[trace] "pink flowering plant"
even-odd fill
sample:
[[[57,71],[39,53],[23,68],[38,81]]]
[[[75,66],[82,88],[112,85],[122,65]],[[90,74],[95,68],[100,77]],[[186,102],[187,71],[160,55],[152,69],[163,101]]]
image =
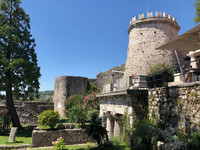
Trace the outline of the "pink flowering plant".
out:
[[[64,141],[65,140],[61,137],[59,138],[55,141],[52,142],[52,145],[56,147],[56,150],[63,150],[66,144]]]
[[[92,93],[86,96],[77,95],[68,97],[66,101],[65,102],[65,107],[66,115],[69,119],[70,122],[78,122],[82,124],[82,126],[85,126],[85,123],[89,120],[91,115],[92,115],[91,112],[94,113],[98,111],[99,109],[99,101],[96,97],[96,93],[94,92],[92,92]]]

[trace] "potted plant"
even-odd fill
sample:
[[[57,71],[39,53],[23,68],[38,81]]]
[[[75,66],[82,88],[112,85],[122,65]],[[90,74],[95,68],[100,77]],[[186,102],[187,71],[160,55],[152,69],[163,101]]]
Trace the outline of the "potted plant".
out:
[[[173,81],[173,67],[170,65],[163,63],[161,64],[157,64],[151,65],[150,63],[148,73],[149,78],[149,82],[152,82],[154,87],[162,87],[167,85],[167,83]]]

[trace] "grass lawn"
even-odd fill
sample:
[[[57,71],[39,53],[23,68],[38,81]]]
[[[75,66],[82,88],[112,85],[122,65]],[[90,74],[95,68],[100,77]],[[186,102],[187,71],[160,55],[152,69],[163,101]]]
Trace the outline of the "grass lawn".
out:
[[[32,126],[23,126],[23,130],[18,130],[17,133],[15,140],[15,142],[8,142],[9,135],[9,131],[6,135],[0,136],[0,145],[18,145],[27,144],[31,144],[32,138],[32,131],[34,127]]]
[[[9,135],[9,131],[6,135],[0,136],[0,145],[16,145],[31,144],[32,138],[32,131],[34,127],[35,126],[28,125],[30,126],[23,126],[23,130],[18,130],[15,140],[15,142],[8,142]],[[122,144],[122,141],[118,141],[118,144],[115,144],[114,142],[114,146],[110,147],[96,147],[90,149],[92,150],[131,150],[131,148],[126,146]],[[66,146],[65,150],[86,150],[89,148],[85,145],[75,145],[71,146]],[[34,150],[50,150],[50,148],[45,148],[40,149],[34,148]],[[47,129],[50,127],[44,126],[43,126],[40,128]],[[63,120],[60,121],[60,123],[64,123],[67,121],[63,119]],[[75,127],[80,127],[81,125],[79,124]],[[117,139],[120,140],[120,138]],[[31,148],[28,149],[31,150]],[[87,123],[86,126],[88,125]],[[113,140],[112,138],[111,140]]]

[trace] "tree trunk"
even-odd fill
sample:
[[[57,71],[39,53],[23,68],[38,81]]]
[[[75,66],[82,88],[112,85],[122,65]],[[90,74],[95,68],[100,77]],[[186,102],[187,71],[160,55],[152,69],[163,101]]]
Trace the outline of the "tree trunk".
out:
[[[19,118],[17,114],[16,109],[14,106],[13,100],[12,93],[11,89],[7,89],[9,90],[6,90],[6,103],[9,115],[11,116],[11,120],[13,125],[13,127],[18,127],[18,129],[21,129],[22,127],[20,123]]]
[[[7,83],[6,96],[6,103],[9,115],[10,115],[13,126],[14,127],[18,127],[18,129],[22,129],[22,127],[20,123],[19,118],[17,114],[16,109],[14,105],[12,91],[11,76],[10,69],[6,74],[9,80]]]

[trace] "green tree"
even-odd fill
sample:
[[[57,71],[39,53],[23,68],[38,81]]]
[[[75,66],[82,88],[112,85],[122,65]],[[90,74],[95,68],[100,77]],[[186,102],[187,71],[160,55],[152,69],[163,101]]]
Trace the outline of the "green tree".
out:
[[[194,19],[195,23],[199,23],[200,21],[200,0],[196,0],[194,4],[195,6],[196,11],[196,15]]]
[[[0,3],[0,84],[1,82],[0,89],[0,94],[5,93],[6,105],[14,127],[22,128],[20,122],[14,106],[13,99],[20,99],[18,98],[27,99],[33,99],[35,92],[37,96],[38,94],[39,84],[38,80],[40,76],[40,69],[37,64],[37,57],[35,51],[35,45],[36,47],[35,41],[30,32],[30,19],[29,17],[20,6],[21,2],[20,0],[1,0]]]

